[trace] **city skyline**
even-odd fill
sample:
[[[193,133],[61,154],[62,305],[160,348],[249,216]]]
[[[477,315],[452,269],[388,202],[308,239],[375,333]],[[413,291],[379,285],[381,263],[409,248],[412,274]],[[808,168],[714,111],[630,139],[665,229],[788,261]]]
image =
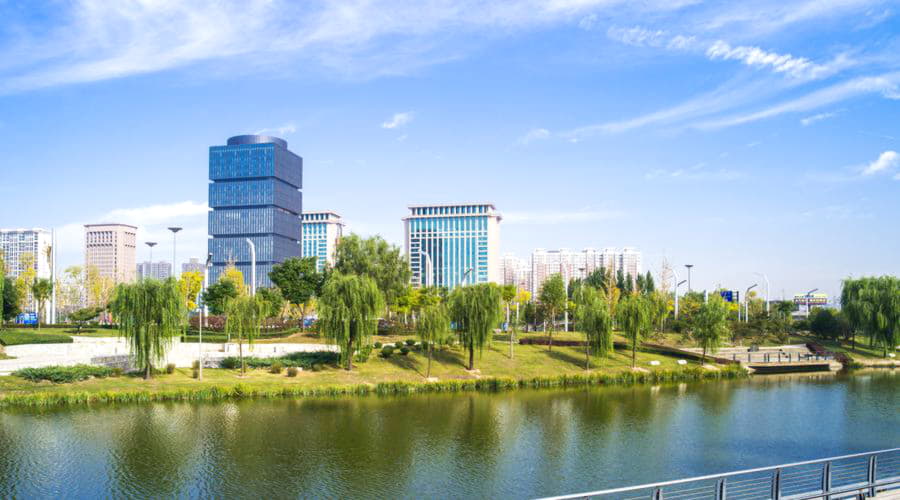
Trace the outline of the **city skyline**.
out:
[[[78,4],[35,13],[0,5],[0,14],[19,30],[0,31],[0,51],[11,63],[0,70],[0,128],[7,138],[6,163],[29,168],[4,168],[0,197],[29,209],[0,212],[0,226],[57,229],[61,267],[81,263],[82,224],[120,222],[138,226],[138,261],[149,258],[142,241],[157,241],[159,255],[171,255],[170,224],[186,228],[178,236],[179,260],[206,254],[207,147],[235,134],[257,132],[284,137],[305,159],[304,205],[338,210],[354,233],[380,235],[403,248],[403,228],[399,221],[409,204],[491,200],[504,216],[501,252],[525,256],[537,248],[585,248],[600,240],[642,249],[645,268],[657,273],[663,255],[676,268],[692,262],[694,288],[747,288],[761,271],[770,276],[773,297],[818,288],[835,296],[843,277],[900,272],[900,238],[890,229],[899,210],[896,117],[900,108],[897,14],[889,3],[863,0],[833,4],[758,2],[750,6],[697,3],[618,5],[597,2],[499,5],[479,17],[461,10],[423,9],[378,26],[370,8],[397,12],[395,4],[356,6],[343,14],[315,6],[308,12],[258,4],[260,23],[277,15],[284,22],[270,32],[242,25],[239,38],[228,28],[237,11],[217,16],[219,38],[205,38],[203,7],[161,6],[125,19],[112,7]],[[67,44],[87,24],[110,35]],[[161,23],[141,21],[168,18],[183,36],[160,36]],[[235,74],[234,59],[254,55],[271,62],[245,65]],[[36,47],[26,34],[48,31],[47,44]],[[299,44],[287,31],[305,34],[312,45]],[[252,104],[233,98],[244,93],[255,95]],[[240,46],[250,29],[257,43]],[[276,55],[265,46],[283,47]]]

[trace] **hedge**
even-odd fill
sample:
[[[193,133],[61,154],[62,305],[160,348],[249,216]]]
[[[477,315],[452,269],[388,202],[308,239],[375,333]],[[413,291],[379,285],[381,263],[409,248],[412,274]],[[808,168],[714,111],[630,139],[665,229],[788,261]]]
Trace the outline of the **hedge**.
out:
[[[53,333],[38,333],[14,331],[0,333],[0,344],[7,346],[30,344],[47,344],[72,343],[73,339],[68,335]]]
[[[93,377],[98,378],[104,378],[112,376],[117,376],[123,373],[121,369],[102,366],[97,366],[81,364],[72,366],[52,366],[37,368],[26,368],[15,371],[12,375],[34,382],[38,382],[44,380],[48,380],[54,383],[68,383],[86,380]]]
[[[244,361],[247,367],[252,368],[269,368],[275,363],[279,363],[284,367],[298,367],[306,369],[310,369],[317,364],[337,365],[340,359],[339,353],[328,351],[320,351],[316,352],[297,352],[278,357],[266,358],[244,356]],[[220,368],[227,369],[237,369],[241,366],[239,357],[232,356],[224,358],[220,361]]]

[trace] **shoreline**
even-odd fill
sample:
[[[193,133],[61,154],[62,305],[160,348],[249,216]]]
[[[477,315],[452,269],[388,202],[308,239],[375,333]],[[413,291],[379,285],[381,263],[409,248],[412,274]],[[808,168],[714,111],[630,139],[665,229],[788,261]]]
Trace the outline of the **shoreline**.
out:
[[[611,373],[566,374],[554,376],[538,376],[529,378],[495,377],[427,382],[392,381],[372,383],[271,387],[255,387],[251,384],[240,383],[228,386],[212,384],[206,387],[172,389],[97,391],[74,390],[69,392],[38,392],[0,396],[0,408],[42,408],[124,403],[219,401],[250,399],[296,398],[330,396],[353,396],[477,392],[497,392],[524,389],[543,389],[600,386],[626,386],[650,383],[680,382],[745,379],[751,375],[741,367],[727,367],[717,370],[709,370],[698,367],[689,367],[676,370],[665,369],[646,372],[634,371]]]

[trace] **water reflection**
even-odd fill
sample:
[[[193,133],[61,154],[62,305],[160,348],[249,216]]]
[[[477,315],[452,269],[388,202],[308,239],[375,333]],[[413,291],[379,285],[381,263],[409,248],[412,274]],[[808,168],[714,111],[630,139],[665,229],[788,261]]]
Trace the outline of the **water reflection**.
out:
[[[710,383],[476,394],[228,402],[219,404],[168,404],[113,406],[73,410],[9,411],[0,412],[0,497],[199,497],[526,497],[600,488],[896,446],[900,438],[897,422],[899,378],[890,372],[872,372],[860,376],[830,375],[759,377],[747,382]]]

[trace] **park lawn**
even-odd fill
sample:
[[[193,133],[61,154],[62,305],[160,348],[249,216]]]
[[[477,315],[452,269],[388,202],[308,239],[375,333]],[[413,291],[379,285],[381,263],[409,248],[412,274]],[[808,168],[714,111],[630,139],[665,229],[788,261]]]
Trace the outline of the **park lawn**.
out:
[[[335,367],[328,367],[321,371],[301,371],[297,377],[288,377],[284,374],[271,374],[266,369],[247,370],[247,377],[240,377],[240,370],[204,369],[204,381],[192,379],[191,369],[178,369],[172,374],[160,374],[147,381],[135,376],[125,376],[90,380],[68,384],[33,383],[14,376],[0,376],[0,394],[59,393],[82,391],[92,392],[113,391],[198,389],[206,387],[243,385],[260,388],[278,388],[294,385],[318,386],[364,384],[399,381],[410,382],[424,382],[428,358],[420,351],[412,351],[406,357],[396,353],[386,360],[374,352],[366,363],[355,363],[351,372]],[[476,351],[475,373],[466,371],[467,353],[458,346],[435,351],[431,376],[443,380],[488,377],[509,377],[518,379],[569,374],[584,374],[584,352],[579,348],[555,347],[549,352],[545,346],[514,345],[514,359],[508,358],[508,344],[496,341],[492,347],[486,347],[480,356]],[[609,357],[591,359],[592,372],[614,373],[631,370],[630,351],[618,350]],[[679,369],[676,358],[639,350],[637,354],[637,366],[650,370]],[[655,367],[648,365],[651,360],[660,360],[660,366]]]
[[[835,341],[813,338],[809,338],[808,341],[816,342],[832,352],[844,352],[848,354],[853,358],[858,360],[862,359],[875,360],[884,360],[884,350],[880,347],[872,347],[868,346],[868,340],[864,338],[858,338],[854,348],[850,342]],[[889,349],[887,353],[895,352]]]
[[[61,332],[54,329],[44,329],[40,330],[32,329],[10,329],[0,331],[0,344],[8,346],[31,344],[71,343],[72,339],[70,335]]]

